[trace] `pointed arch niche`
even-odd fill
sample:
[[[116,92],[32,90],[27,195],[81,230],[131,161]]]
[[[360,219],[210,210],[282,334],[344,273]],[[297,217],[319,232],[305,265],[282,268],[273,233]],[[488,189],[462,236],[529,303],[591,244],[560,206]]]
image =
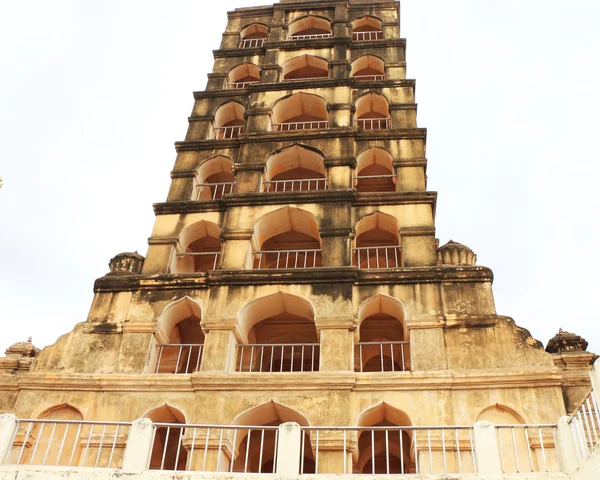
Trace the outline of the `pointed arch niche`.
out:
[[[364,302],[360,307],[358,313],[359,328],[358,333],[358,342],[355,346],[355,372],[388,372],[411,371],[409,332],[405,323],[405,310],[401,302],[394,298],[383,294],[379,294]]]
[[[359,417],[357,425],[366,428],[358,432],[358,457],[353,466],[353,472],[361,474],[387,474],[389,469],[389,474],[416,473],[413,445],[413,432],[393,427],[409,427],[413,424],[406,413],[386,403],[382,402],[364,411]],[[390,427],[387,431],[387,436],[385,429],[369,429],[368,427]]]
[[[299,296],[278,292],[249,302],[243,307],[238,316],[238,327],[248,342],[237,346],[238,351],[236,369],[245,372],[306,372],[319,370],[319,357],[320,351],[318,334],[315,323],[315,313],[313,305]]]
[[[149,412],[143,417],[150,419],[155,425],[155,432],[149,468],[151,470],[185,470],[187,462],[188,452],[183,444],[183,440],[184,426],[186,423],[185,415],[179,410],[165,403],[164,405]]]
[[[296,20],[289,24],[288,33],[290,40],[310,39],[331,37],[332,33],[331,22],[326,18],[314,15],[307,15]]]
[[[351,65],[351,76],[360,81],[368,81],[385,80],[386,78],[385,64],[382,58],[373,55],[363,55],[354,60]]]
[[[222,247],[220,238],[221,230],[217,224],[205,220],[201,220],[183,229],[179,237],[178,242],[181,252],[177,252],[177,257],[173,269],[174,273],[192,273],[205,272],[218,269],[220,260]]]
[[[319,78],[329,78],[329,64],[327,60],[310,54],[304,54],[285,61],[281,67],[284,80],[310,79]]]
[[[245,107],[240,103],[233,101],[229,101],[219,106],[216,110],[213,123],[215,134],[215,138],[220,140],[236,138],[240,135],[244,133],[245,117]]]
[[[252,63],[243,63],[233,68],[228,75],[228,82],[231,87],[235,89],[244,88],[251,84],[258,83],[260,82],[260,68],[256,65]]]
[[[295,144],[295,145],[285,148],[271,155],[266,162],[263,186],[263,192],[281,192],[322,190],[326,189],[326,170],[323,155],[315,150]]]
[[[383,95],[371,92],[360,97],[356,102],[356,117],[359,130],[366,130],[391,129],[391,117],[389,109],[389,102]]]
[[[402,261],[401,240],[398,231],[398,222],[395,217],[378,211],[362,218],[356,226],[355,248],[353,250],[353,265],[359,268],[377,269],[394,268],[398,268],[402,266]]]
[[[261,216],[255,223],[251,243],[253,248],[252,263],[254,269],[291,269],[320,267],[322,263],[322,243],[319,232],[319,225],[315,216],[308,211],[293,207],[287,206]]]
[[[159,320],[156,334],[157,340],[157,346],[156,359],[150,363],[155,365],[154,373],[167,374],[188,374],[199,371],[201,362],[205,337],[200,324],[202,315],[200,305],[188,297],[186,297],[168,306],[164,311]]]
[[[355,41],[359,41],[378,40],[383,39],[382,23],[380,19],[372,16],[364,16],[357,19],[352,22],[352,29],[353,35],[352,39]]]
[[[196,174],[196,180],[193,198],[194,200],[205,201],[222,199],[223,195],[232,193],[234,184],[233,163],[228,157],[218,155],[202,163],[198,168]]]
[[[266,25],[258,23],[254,23],[247,26],[240,31],[240,48],[253,48],[262,47],[268,36],[268,28]]]
[[[360,154],[357,159],[356,175],[354,181],[354,186],[360,192],[391,192],[396,191],[397,179],[394,173],[393,159],[390,153],[385,149],[378,147],[371,147]]]
[[[278,131],[283,131],[313,129],[320,129],[328,127],[328,117],[327,102],[320,96],[303,92],[298,92],[280,99],[274,104],[273,108],[271,124],[273,130]]]
[[[310,426],[305,416],[293,409],[272,400],[271,401],[245,411],[234,420],[233,425],[271,427],[264,431],[264,436],[261,430],[240,430],[235,443],[235,450],[233,472],[243,472],[247,463],[247,473],[275,473],[276,427],[287,422],[295,422],[302,426]],[[304,444],[303,473],[315,473],[315,462],[310,435],[304,435]],[[262,447],[262,461],[261,458],[261,445]]]

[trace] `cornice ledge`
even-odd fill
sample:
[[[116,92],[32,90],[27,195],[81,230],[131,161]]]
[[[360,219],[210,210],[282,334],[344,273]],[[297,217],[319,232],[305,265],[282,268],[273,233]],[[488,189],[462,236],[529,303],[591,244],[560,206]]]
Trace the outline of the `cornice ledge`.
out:
[[[354,203],[356,205],[375,205],[392,204],[396,205],[415,204],[435,204],[437,200],[437,192],[429,192],[385,192],[381,193],[377,192],[359,193],[356,196]]]
[[[424,267],[408,267],[396,269],[384,270],[358,270],[358,274],[357,283],[362,284],[403,284],[436,283],[490,282],[494,279],[492,272],[489,268],[477,266],[471,267],[462,267],[444,268],[432,266]]]
[[[212,271],[208,273],[209,285],[249,285],[256,284],[260,285],[277,284],[296,284],[319,283],[353,283],[356,279],[356,269],[352,267],[324,267],[302,270],[297,270],[293,269],[285,270],[222,270]]]
[[[224,197],[223,201],[227,207],[236,206],[275,204],[308,203],[325,202],[329,203],[334,202],[350,202],[354,200],[356,192],[353,188],[346,190],[327,190],[304,192],[278,192],[266,193],[260,192],[237,194],[231,194]]]
[[[226,206],[223,200],[210,200],[208,201],[175,201],[156,203],[153,204],[154,213],[157,215],[176,214],[198,213],[201,212],[224,211],[226,210]]]
[[[218,372],[201,372],[190,375],[194,390],[199,391],[224,390],[235,391],[280,390],[287,390],[298,391],[300,384],[303,391],[314,390],[338,390],[352,391],[355,385],[356,377],[355,372],[305,372],[283,373],[238,373],[234,374]]]

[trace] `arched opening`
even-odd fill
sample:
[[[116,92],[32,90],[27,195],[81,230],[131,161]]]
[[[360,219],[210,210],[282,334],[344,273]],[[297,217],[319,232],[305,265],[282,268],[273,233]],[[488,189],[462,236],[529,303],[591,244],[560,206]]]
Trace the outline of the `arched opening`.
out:
[[[176,470],[181,471],[186,469],[188,453],[183,444],[183,439],[185,431],[183,426],[186,422],[185,417],[182,412],[168,405],[163,405],[147,414],[145,417],[151,420],[154,424],[154,440],[149,468],[151,470]]]
[[[351,76],[360,81],[369,81],[384,80],[386,79],[385,64],[381,58],[373,55],[363,55],[352,62],[351,67]]]
[[[389,111],[389,105],[387,99],[382,95],[375,93],[368,93],[359,98],[356,103],[356,115],[358,127],[361,130],[387,129],[391,128],[391,119]]]
[[[177,254],[177,259],[174,271],[177,273],[183,273],[206,272],[212,270],[216,270],[219,265],[221,253],[221,242],[220,238],[221,230],[219,226],[209,221],[202,220],[187,227],[181,232],[178,242],[183,252]]]
[[[236,453],[233,472],[259,473],[275,473],[276,446],[276,428],[283,423],[294,422],[302,426],[309,426],[307,419],[297,411],[273,401],[266,403],[253,408],[239,415],[234,421],[235,426],[252,426],[267,427],[263,429],[240,429],[235,444]],[[309,434],[303,434],[304,456],[301,467],[303,473],[315,473],[315,459]]]
[[[273,108],[272,121],[273,129],[277,131],[300,130],[309,129],[328,128],[328,117],[327,104],[322,97],[310,93],[299,92],[286,97],[276,102]]]
[[[329,74],[329,65],[326,60],[309,54],[303,54],[289,60],[282,64],[282,71],[284,80],[308,79],[319,78],[328,78]]]
[[[331,22],[325,18],[312,15],[308,15],[296,20],[289,25],[289,38],[294,40],[305,39],[324,38],[332,36]]]
[[[215,138],[218,139],[228,139],[235,138],[244,133],[244,128],[245,122],[244,118],[245,114],[245,110],[244,106],[236,102],[231,101],[219,106],[215,114],[214,120]]]
[[[297,145],[293,145],[277,152],[270,156],[266,163],[265,172],[265,180],[263,183],[263,188],[265,192],[280,192],[301,191],[322,190],[326,189],[326,171],[323,156],[314,150]]]
[[[166,343],[159,343],[155,373],[174,374],[188,374],[199,371],[200,367],[205,336],[200,326],[201,316],[201,310],[199,305],[187,297],[185,297],[166,308],[159,321],[159,337],[166,338]]]
[[[353,467],[353,472],[361,474],[405,474],[416,473],[416,464],[414,456],[413,441],[414,431],[401,427],[410,427],[412,424],[407,414],[400,410],[391,406],[384,402],[377,405],[367,410],[360,415],[358,425],[365,428],[360,430],[358,436],[358,458]]]
[[[355,182],[355,187],[360,192],[391,192],[396,191],[397,178],[394,173],[393,160],[391,155],[388,151],[378,147],[372,147],[362,152],[357,158],[357,162]]]
[[[359,341],[355,347],[355,372],[387,372],[410,371],[410,344],[408,340],[408,331],[405,326],[403,305],[397,299],[380,294],[363,302],[358,311],[359,331]]]
[[[228,81],[230,86],[235,89],[244,88],[251,84],[260,82],[260,68],[252,63],[244,63],[233,68],[228,75]]]
[[[217,200],[222,198],[226,194],[230,194],[233,190],[234,182],[233,167],[233,163],[229,158],[222,156],[217,156],[201,164],[196,173],[196,181],[194,199],[202,201]]]
[[[80,466],[84,461],[84,446],[80,441],[84,434],[89,435],[89,426],[81,424],[83,417],[79,410],[67,404],[63,404],[46,409],[36,422],[22,422],[19,426],[18,435],[20,442],[14,441],[12,450],[9,455],[7,463],[39,465]],[[97,455],[98,449],[88,445],[87,453]],[[114,432],[114,428],[111,427],[109,433]]]
[[[321,243],[318,222],[314,215],[304,210],[287,206],[269,213],[259,218],[255,224],[252,242],[255,249],[253,256],[253,268],[260,269],[313,268],[322,266]]]
[[[248,372],[310,372],[319,370],[319,344],[318,335],[314,321],[315,313],[311,304],[300,297],[293,295],[279,292],[274,294],[251,301],[240,312],[238,318],[240,329],[248,339],[248,343],[238,346],[237,371]]]
[[[268,30],[267,26],[258,23],[254,23],[244,28],[240,31],[240,48],[251,48],[262,47],[268,36]]]
[[[359,221],[356,227],[356,233],[355,246],[353,254],[353,264],[359,268],[379,269],[386,268],[396,268],[401,267],[402,263],[401,255],[400,238],[398,231],[398,223],[395,217],[380,212],[376,212],[365,217]]]
[[[353,40],[357,41],[378,40],[383,39],[382,23],[379,19],[372,16],[364,16],[357,19],[352,22]]]
[[[497,438],[503,453],[504,471],[508,473],[516,473],[540,471],[536,466],[548,463],[555,457],[556,452],[551,450],[555,448],[551,430],[547,432],[543,429],[523,427],[518,426],[526,424],[522,416],[510,408],[500,404],[495,404],[483,410],[477,417],[477,421],[487,421],[496,424]],[[541,448],[543,443],[545,459],[538,458],[542,455]]]

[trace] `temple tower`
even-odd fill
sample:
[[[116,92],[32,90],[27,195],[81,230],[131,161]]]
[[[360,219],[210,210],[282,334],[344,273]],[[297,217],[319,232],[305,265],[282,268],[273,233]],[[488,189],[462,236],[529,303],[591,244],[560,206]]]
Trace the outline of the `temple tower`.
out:
[[[121,253],[110,261],[110,273],[95,282],[95,295],[88,319],[41,352],[23,343],[0,361],[0,411],[22,418],[131,422],[142,417],[164,426],[155,427],[147,469],[275,472],[279,425],[295,421],[302,429],[302,473],[438,473],[477,470],[471,430],[414,430],[426,426],[470,426],[479,421],[512,424],[553,424],[576,407],[590,389],[589,370],[595,356],[586,352],[583,340],[558,339],[548,352],[523,329],[494,310],[491,269],[477,265],[474,251],[453,240],[440,247],[435,233],[436,192],[427,191],[426,131],[416,125],[415,81],[406,78],[405,41],[400,37],[400,4],[392,0],[284,0],[272,6],[236,9],[230,14],[205,91],[194,92],[194,103],[185,140],[176,143],[177,154],[166,201],[154,205],[156,219],[145,258],[137,253]],[[504,469],[540,466],[542,446],[547,469],[560,468],[550,428],[520,457],[505,460]],[[57,464],[65,464],[60,454],[35,426],[18,432],[8,464],[35,458],[33,431]],[[126,439],[109,424],[110,460],[96,441],[97,464],[81,452],[71,454],[85,466],[127,464]],[[221,439],[197,426],[198,435],[183,424],[221,426]],[[58,429],[74,452],[79,438],[62,426]],[[314,426],[361,427],[357,430],[323,430],[319,441]],[[262,441],[253,443],[249,426],[262,427]],[[222,426],[230,426],[236,434],[224,443]],[[524,430],[511,438],[520,449]],[[497,441],[510,443],[510,432],[504,432]]]

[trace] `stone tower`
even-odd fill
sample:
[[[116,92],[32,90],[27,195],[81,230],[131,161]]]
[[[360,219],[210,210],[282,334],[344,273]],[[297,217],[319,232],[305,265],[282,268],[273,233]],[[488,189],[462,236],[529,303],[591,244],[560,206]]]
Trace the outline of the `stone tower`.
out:
[[[490,436],[472,426],[479,421],[518,425],[550,425],[579,406],[590,389],[589,369],[595,358],[581,337],[558,337],[548,352],[528,332],[494,310],[491,269],[476,264],[476,254],[466,246],[452,241],[440,247],[435,235],[436,193],[427,190],[426,131],[416,125],[415,81],[406,79],[405,42],[400,36],[400,3],[390,0],[284,0],[272,6],[237,9],[231,13],[205,91],[197,91],[185,141],[178,142],[167,201],[154,205],[156,220],[145,258],[137,253],[121,253],[110,261],[110,273],[96,281],[89,318],[40,352],[29,343],[14,345],[0,361],[0,411],[26,420],[16,426],[4,460],[0,430],[0,463],[171,470],[297,473],[454,473],[500,468],[498,461],[482,462],[484,441],[519,453],[501,458],[504,472],[560,470],[554,427],[520,427]],[[146,445],[136,457],[125,452]],[[319,425],[349,428],[318,430]]]

